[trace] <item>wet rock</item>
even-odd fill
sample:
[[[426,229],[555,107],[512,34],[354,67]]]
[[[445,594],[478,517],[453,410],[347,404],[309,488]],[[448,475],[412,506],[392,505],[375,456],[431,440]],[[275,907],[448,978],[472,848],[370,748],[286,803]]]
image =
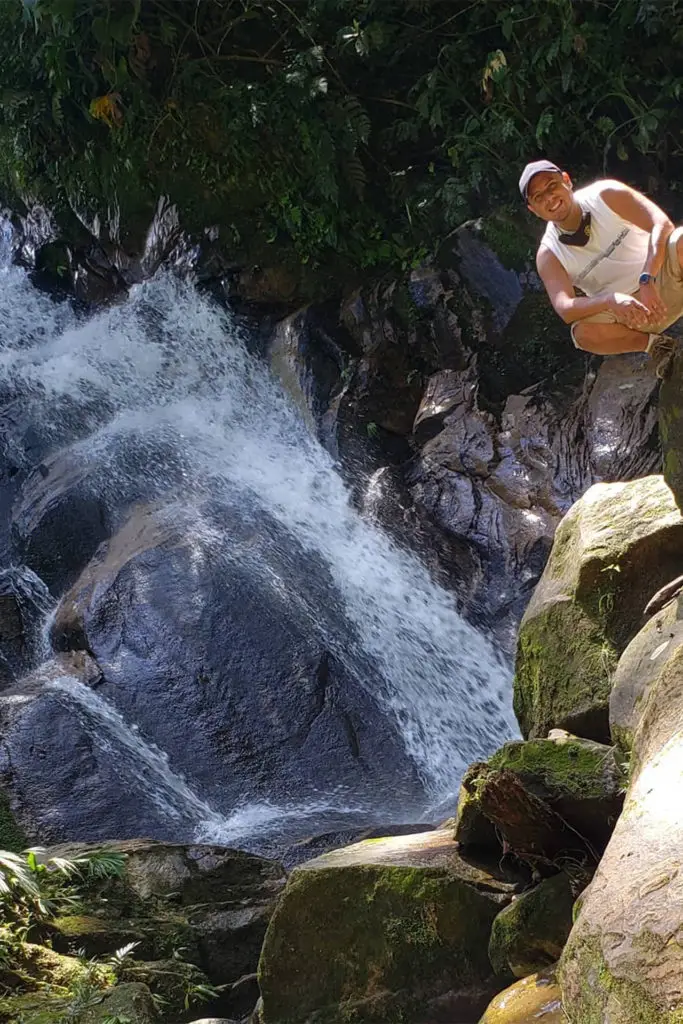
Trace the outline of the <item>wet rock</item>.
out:
[[[274,372],[307,421],[312,434],[324,441],[328,438],[334,425],[334,418],[329,415],[334,392],[338,390],[347,359],[320,311],[307,307],[278,322],[267,344],[266,356]]]
[[[619,656],[640,626],[643,608],[653,593],[683,569],[683,523],[670,491],[660,476],[651,476],[626,484],[595,485],[566,515],[557,531],[551,557],[524,616],[519,633],[514,691],[515,710],[524,736],[543,737],[551,727],[560,727],[594,739],[609,741],[608,704],[613,672]]]
[[[0,776],[14,816],[24,834],[35,844],[58,842],[75,835],[86,841],[104,839],[114,835],[126,838],[153,833],[159,839],[192,838],[197,825],[196,813],[169,813],[168,804],[158,805],[160,778],[151,783],[149,776],[132,776],[123,749],[119,760],[112,759],[112,733],[101,719],[92,719],[78,701],[61,688],[62,684],[71,687],[85,686],[60,664],[55,664],[9,687],[0,695]]]
[[[516,885],[500,875],[473,868],[460,858],[448,832],[433,831],[425,835],[372,840],[329,853],[294,870],[269,926],[258,971],[263,1001],[261,1019],[267,1024],[288,1020],[295,1024],[309,1020],[336,1021],[353,1014],[360,1019],[386,1019],[421,1020],[429,1015],[432,1004],[455,992],[491,981],[491,969],[486,951],[492,920],[515,892]],[[333,927],[321,927],[321,921],[333,922]]]
[[[505,269],[498,256],[483,238],[483,224],[481,220],[464,224],[452,235],[450,241],[456,245],[460,271],[471,290],[490,304],[494,330],[500,332],[504,330],[523,297],[523,288],[518,274],[513,270]]]
[[[46,586],[38,576],[25,566],[0,571],[0,686],[8,684],[25,671],[36,666],[44,656],[42,631],[46,617],[52,609],[52,601]]]
[[[562,1009],[561,992],[553,972],[539,972],[517,982],[496,996],[481,1019],[480,1024],[539,1024],[564,1024],[567,1019]]]
[[[414,806],[422,787],[399,732],[365,686],[369,665],[352,661],[356,647],[350,625],[344,662],[330,652],[323,639],[328,614],[331,636],[340,632],[335,595],[326,568],[309,553],[291,550],[292,540],[265,516],[258,527],[266,548],[260,543],[258,561],[250,557],[256,523],[241,512],[222,509],[212,528],[192,526],[179,511],[141,509],[99,554],[63,600],[54,620],[53,634],[58,648],[86,646],[104,673],[97,692],[169,754],[170,763],[213,807],[226,812],[248,799],[288,800],[294,791],[303,805],[308,795],[315,801],[320,791],[377,791],[392,809]],[[320,629],[312,632],[307,609],[313,607]],[[194,729],[192,745],[187,743],[187,721],[203,724]],[[273,574],[257,570],[267,562]],[[331,826],[339,818],[330,810]]]
[[[508,971],[514,976],[520,979],[550,966],[558,961],[572,926],[572,912],[574,897],[570,880],[563,872],[543,881],[533,889],[519,896],[497,916],[493,923],[489,948],[489,957],[496,974],[503,975]]]
[[[683,1014],[683,959],[678,937],[683,929],[683,890],[679,852],[683,838],[683,816],[676,798],[683,760],[683,652],[675,630],[683,612],[683,603],[679,597],[660,626],[649,622],[627,648],[617,672],[619,690],[615,697],[613,720],[631,747],[631,778],[623,812],[591,885],[580,899],[578,916],[562,958],[560,976],[566,1009],[571,1020],[609,1019],[612,1024],[651,1020],[661,1024],[673,1024]]]
[[[557,524],[570,507],[595,481],[636,478],[657,468],[655,378],[650,366],[639,357],[621,357],[604,361],[597,374],[590,372],[578,388],[568,383],[559,394],[539,385],[507,398],[499,419],[480,405],[480,375],[475,358],[469,356],[464,367],[441,371],[428,381],[416,420],[417,437],[423,431],[431,434],[407,469],[406,479],[420,519],[430,521],[446,535],[476,550],[482,568],[469,590],[468,600],[491,606],[491,618],[497,620],[501,642],[511,644],[513,632],[547,559]]]
[[[124,521],[131,506],[138,502],[155,500],[176,482],[179,487],[187,468],[186,458],[179,449],[176,438],[169,433],[165,436],[130,436],[121,438],[108,454],[91,456],[79,449],[77,444],[46,457],[27,475],[12,509],[12,530],[14,550],[46,583],[56,596],[73,583],[79,572],[84,569],[102,542],[108,539]]]

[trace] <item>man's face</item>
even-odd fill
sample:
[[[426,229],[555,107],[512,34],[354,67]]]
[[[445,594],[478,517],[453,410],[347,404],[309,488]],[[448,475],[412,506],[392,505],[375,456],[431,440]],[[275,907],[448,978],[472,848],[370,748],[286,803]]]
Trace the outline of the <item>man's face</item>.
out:
[[[563,222],[571,212],[573,192],[572,181],[566,172],[542,171],[532,177],[527,191],[528,207],[532,213],[545,221]]]

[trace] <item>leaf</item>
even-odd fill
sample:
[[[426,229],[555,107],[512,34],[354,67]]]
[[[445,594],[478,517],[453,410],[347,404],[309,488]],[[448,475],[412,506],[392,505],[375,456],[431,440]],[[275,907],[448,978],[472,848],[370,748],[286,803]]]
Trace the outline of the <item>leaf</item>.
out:
[[[499,81],[503,75],[507,70],[507,59],[503,51],[499,49],[488,55],[488,59],[483,71],[481,83],[482,89],[487,96],[491,94],[491,83]]]
[[[90,115],[96,120],[102,120],[111,128],[120,127],[123,121],[123,115],[120,109],[119,105],[121,98],[118,93],[108,93],[91,101],[89,108]]]
[[[97,42],[102,46],[109,44],[111,40],[108,23],[103,17],[95,17],[92,21],[90,27],[92,34]]]
[[[612,118],[605,116],[601,116],[595,123],[595,127],[605,136],[610,136],[614,131],[616,126]]]
[[[549,111],[545,111],[539,118],[536,127],[535,135],[538,145],[542,146],[544,139],[549,133],[553,123],[553,114]]]
[[[358,155],[352,154],[344,160],[343,168],[346,179],[356,196],[362,200],[367,180],[365,169]]]
[[[570,61],[567,61],[562,64],[561,79],[562,90],[566,93],[569,89],[572,80],[573,72],[573,67]]]

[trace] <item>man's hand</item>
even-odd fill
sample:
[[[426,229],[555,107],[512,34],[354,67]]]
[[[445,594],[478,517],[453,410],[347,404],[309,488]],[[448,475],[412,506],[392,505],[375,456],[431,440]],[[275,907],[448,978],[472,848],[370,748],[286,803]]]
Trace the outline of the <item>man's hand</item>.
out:
[[[615,292],[611,298],[610,307],[616,316],[618,322],[634,330],[646,331],[651,323],[655,322],[658,317],[642,302],[634,296],[624,293]]]
[[[647,284],[641,285],[637,295],[638,300],[648,309],[652,317],[653,322],[660,320],[666,315],[667,309],[660,296],[658,287],[654,281],[649,281]]]

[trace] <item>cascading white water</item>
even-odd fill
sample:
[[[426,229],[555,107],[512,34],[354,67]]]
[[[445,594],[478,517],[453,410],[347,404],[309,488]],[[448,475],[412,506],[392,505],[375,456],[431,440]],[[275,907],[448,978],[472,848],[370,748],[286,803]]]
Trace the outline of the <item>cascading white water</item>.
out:
[[[107,486],[115,487],[116,453],[130,436],[163,438],[177,454],[172,483],[160,468],[155,493],[195,500],[242,492],[284,526],[303,548],[316,553],[327,565],[364,653],[381,669],[383,684],[379,699],[399,724],[405,745],[418,767],[433,806],[452,795],[466,763],[487,756],[502,741],[518,734],[511,707],[509,670],[488,640],[458,615],[452,596],[436,585],[420,562],[359,516],[330,457],[312,437],[280,386],[248,351],[235,321],[192,287],[165,274],[135,289],[127,301],[85,319],[77,317],[67,304],[56,303],[35,290],[23,272],[6,266],[0,280],[0,375],[32,397],[44,430],[59,448],[64,415],[80,414],[79,438],[70,448],[81,464],[113,467]],[[93,710],[93,696],[70,684],[69,700],[82,699],[92,719],[111,730],[125,725],[115,711],[106,723],[102,708]],[[149,777],[155,786],[168,765],[161,759]],[[139,747],[129,748],[131,758],[142,756]]]
[[[348,814],[351,820],[366,809],[362,807],[340,805],[334,797],[285,806],[265,801],[236,807],[230,815],[223,815],[199,796],[182,776],[172,770],[167,754],[141,737],[134,726],[130,727],[115,708],[74,677],[62,675],[52,680],[46,673],[47,687],[60,695],[81,720],[126,786],[138,785],[152,800],[163,814],[180,825],[187,822],[193,828],[195,841],[217,843],[230,846],[247,843],[257,832],[260,850],[268,844],[269,837],[281,833],[288,819],[315,819],[322,822],[331,817],[338,828]]]

